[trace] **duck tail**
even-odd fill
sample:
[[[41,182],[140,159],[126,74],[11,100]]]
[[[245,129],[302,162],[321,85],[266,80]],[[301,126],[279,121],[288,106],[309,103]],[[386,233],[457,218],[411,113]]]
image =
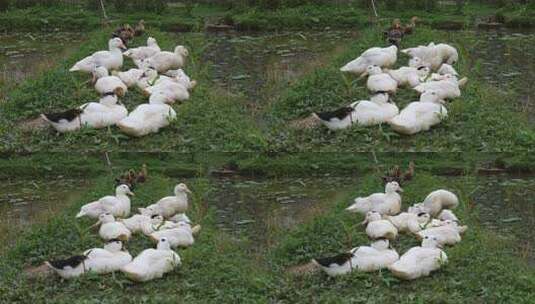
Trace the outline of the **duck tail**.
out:
[[[86,214],[82,209],[76,216],[76,218],[80,218],[86,215]]]
[[[79,68],[78,64],[76,64],[68,70],[70,71],[69,72],[81,71],[80,70],[80,66]]]
[[[192,230],[192,234],[196,235],[197,234],[201,231],[201,225],[197,225],[193,227]]]

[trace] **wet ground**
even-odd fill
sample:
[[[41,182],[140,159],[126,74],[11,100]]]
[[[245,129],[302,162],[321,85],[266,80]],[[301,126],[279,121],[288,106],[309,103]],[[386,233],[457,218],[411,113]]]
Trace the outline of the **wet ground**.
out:
[[[19,82],[44,70],[54,65],[58,59],[62,58],[72,51],[77,49],[81,40],[80,33],[58,32],[52,33],[20,33],[10,34],[0,33],[0,89],[4,86],[8,88],[13,84]],[[1,91],[0,97],[2,97]]]
[[[512,102],[516,105],[519,112],[526,113],[531,121],[535,123],[535,90],[533,90],[532,84],[535,79],[535,50],[533,46],[535,43],[535,33],[534,29],[528,30],[498,29],[496,30],[482,30],[475,32],[476,42],[469,50],[472,57],[480,60],[483,78],[493,85],[503,90],[514,91],[518,96],[518,100]]]
[[[79,200],[89,183],[83,180],[67,178],[60,176],[46,179],[42,178],[30,179],[13,179],[3,180],[0,184],[0,242],[7,240],[9,244],[12,237],[32,224],[43,222],[55,214],[61,212],[62,208],[69,206]]]
[[[345,45],[355,39],[357,34],[353,31],[321,31],[317,32],[290,32],[268,33],[246,33],[228,32],[207,34],[212,43],[205,52],[203,60],[212,62],[214,79],[216,83],[234,93],[244,93],[249,101],[249,106],[254,114],[259,107],[265,106],[271,95],[278,94],[277,90],[283,87],[320,64],[326,55],[334,53],[338,50],[342,50]]]

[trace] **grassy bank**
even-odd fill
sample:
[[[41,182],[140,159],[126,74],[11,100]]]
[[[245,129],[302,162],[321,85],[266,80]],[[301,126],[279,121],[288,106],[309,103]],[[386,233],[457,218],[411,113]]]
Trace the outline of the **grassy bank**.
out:
[[[468,174],[478,174],[482,175],[507,173],[512,174],[527,174],[535,172],[534,157],[525,153],[401,153],[301,153],[297,154],[279,153],[269,154],[247,153],[219,153],[215,152],[197,153],[108,153],[106,158],[106,153],[48,153],[41,152],[26,155],[7,153],[0,155],[0,178],[27,178],[33,176],[47,176],[52,178],[59,175],[92,178],[113,172],[117,175],[132,168],[138,168],[141,162],[147,165],[150,171],[155,171],[170,177],[183,178],[192,178],[200,174],[219,176],[223,170],[230,170],[226,174],[230,176],[269,177],[285,176],[290,177],[336,175],[362,175],[375,171],[378,167],[385,170],[389,167],[403,162],[416,161],[419,168],[436,175],[453,176]]]
[[[514,102],[517,98],[516,93],[499,90],[487,84],[479,71],[479,66],[483,63],[471,55],[471,48],[477,47],[475,35],[469,32],[447,32],[421,27],[415,33],[403,41],[403,47],[407,47],[439,41],[453,44],[460,52],[460,61],[456,67],[460,74],[469,78],[468,85],[462,89],[462,96],[448,105],[448,118],[430,131],[411,136],[402,136],[392,131],[388,125],[364,128],[358,126],[338,132],[330,132],[325,128],[318,128],[311,130],[297,130],[288,128],[288,122],[306,117],[313,112],[333,110],[357,100],[369,98],[368,93],[365,87],[365,81],[357,81],[352,75],[344,75],[338,70],[342,65],[355,58],[363,51],[372,46],[383,45],[377,29],[372,28],[362,31],[359,39],[334,61],[318,69],[291,85],[272,106],[266,113],[267,120],[271,121],[270,133],[270,145],[280,150],[301,151],[305,150],[338,151],[342,150],[365,151],[373,150],[386,151],[512,151],[534,149],[535,130],[524,114],[515,110]],[[400,109],[410,102],[418,99],[418,95],[410,89],[400,89],[393,99]],[[404,55],[399,55],[397,66],[407,65],[408,57]]]
[[[307,222],[289,230],[273,227],[270,233],[272,242],[265,250],[251,249],[260,246],[247,237],[237,238],[216,227],[213,207],[210,181],[199,175],[189,186],[193,191],[191,216],[194,222],[202,224],[203,228],[193,247],[179,251],[184,265],[160,280],[142,284],[132,284],[121,274],[100,276],[89,275],[70,281],[55,279],[28,279],[21,270],[30,265],[37,265],[49,258],[65,256],[102,244],[95,234],[86,230],[93,223],[89,220],[75,220],[74,216],[81,204],[111,192],[114,174],[103,174],[92,179],[91,187],[79,202],[65,209],[45,224],[36,225],[18,238],[15,245],[0,256],[0,302],[21,303],[66,303],[70,302],[87,303],[99,300],[108,303],[120,303],[124,301],[172,303],[186,301],[193,303],[265,302],[274,301],[296,303],[347,301],[359,302],[382,301],[408,303],[416,302],[471,303],[475,302],[494,303],[532,303],[535,272],[514,254],[513,237],[497,236],[481,227],[478,215],[478,198],[472,195],[478,184],[476,178],[470,175],[459,179],[437,177],[418,167],[416,178],[404,186],[404,207],[422,199],[429,192],[437,188],[446,188],[458,193],[463,204],[455,211],[461,220],[470,227],[461,243],[454,247],[445,249],[451,262],[430,277],[411,282],[400,282],[387,272],[366,274],[356,273],[337,279],[330,279],[323,275],[295,276],[288,274],[287,268],[305,262],[319,255],[332,254],[344,249],[369,243],[359,224],[361,217],[347,214],[342,210],[353,197],[381,190],[380,177],[374,173],[363,174],[355,191],[339,194],[342,198],[320,207]],[[136,195],[133,199],[133,207],[143,206],[162,196],[167,195],[178,180],[152,171],[147,182],[136,189]],[[128,245],[129,252],[136,254],[151,244],[145,237],[135,237]],[[417,244],[413,238],[404,235],[393,245],[400,253]]]
[[[109,33],[105,31],[93,32],[80,49],[53,69],[34,79],[30,79],[6,94],[6,100],[0,104],[0,140],[5,150],[64,151],[74,147],[79,151],[127,150],[132,151],[226,151],[249,151],[263,149],[264,143],[261,134],[255,128],[250,118],[246,117],[242,97],[230,95],[223,90],[213,86],[210,81],[210,63],[201,61],[201,55],[210,41],[201,34],[192,33],[175,36],[152,30],[146,35],[153,35],[158,41],[163,49],[171,49],[178,44],[186,45],[191,52],[185,70],[191,77],[199,82],[190,99],[183,104],[173,106],[177,112],[177,119],[168,127],[158,134],[130,140],[115,128],[101,130],[85,129],[75,133],[58,136],[49,129],[24,131],[25,122],[37,117],[42,112],[62,111],[82,104],[89,101],[98,101],[97,92],[88,83],[90,76],[82,73],[71,73],[67,70],[75,62],[93,52],[104,48],[109,38]],[[132,88],[122,100],[130,112],[140,103],[146,102],[147,98],[139,90]],[[137,38],[132,47],[144,44],[147,36]],[[132,67],[133,63],[126,58],[124,69]]]
[[[206,24],[221,23],[233,25],[239,30],[288,30],[332,28],[349,28],[362,27],[369,24],[372,11],[357,5],[306,5],[270,10],[257,7],[243,7],[235,6],[231,8],[217,5],[196,4],[188,6],[186,5],[170,6],[160,14],[144,11],[137,12],[119,11],[109,7],[108,14],[112,25],[127,23],[135,23],[141,19],[145,20],[149,26],[165,31],[196,31],[203,30]],[[408,19],[413,16],[419,16],[424,24],[443,29],[458,29],[470,27],[497,17],[499,21],[510,27],[535,27],[535,16],[530,6],[520,6],[500,8],[482,4],[468,3],[463,8],[462,13],[458,12],[456,6],[445,3],[430,12],[401,6],[393,7],[378,7],[380,18],[399,18]],[[36,6],[24,9],[12,9],[0,14],[0,30],[16,31],[85,30],[92,30],[102,25],[102,15],[100,11],[90,10],[83,6],[69,6],[47,7]]]

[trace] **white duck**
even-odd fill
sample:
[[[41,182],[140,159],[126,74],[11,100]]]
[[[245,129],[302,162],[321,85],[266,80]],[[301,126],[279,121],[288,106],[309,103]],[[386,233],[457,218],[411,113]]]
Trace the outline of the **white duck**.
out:
[[[121,72],[113,72],[112,74],[116,76],[129,88],[135,86],[142,77],[144,73],[145,72],[141,69],[132,68],[127,71]]]
[[[125,106],[117,103],[118,99],[114,92],[102,96],[99,102],[92,102],[81,105],[80,107],[63,112],[57,113],[44,113],[40,116],[57,131],[61,133],[73,132],[78,130],[83,126],[94,128],[103,128],[114,125],[118,122],[126,117],[128,113]]]
[[[396,92],[398,83],[388,74],[383,72],[379,66],[372,65],[369,66],[361,77],[369,76],[366,84],[368,89],[372,92],[383,92],[394,93]]]
[[[386,238],[392,240],[397,239],[398,231],[394,225],[389,221],[381,218],[381,214],[375,211],[369,211],[366,216],[365,220],[361,223],[366,226],[366,233],[370,239],[375,239]]]
[[[416,233],[422,230],[429,222],[431,218],[430,215],[424,212],[418,214],[403,212],[398,215],[394,216],[385,216],[384,218],[389,221],[397,228],[398,232],[407,232]]]
[[[109,70],[118,70],[122,67],[123,63],[123,59],[122,50],[127,49],[120,38],[113,38],[108,41],[109,51],[99,51],[79,61],[69,70],[70,72],[79,71],[90,73],[98,66],[102,66]]]
[[[399,133],[409,135],[415,134],[422,131],[427,131],[433,126],[440,123],[443,119],[447,117],[447,110],[442,104],[444,101],[440,99],[440,98],[436,91],[430,90],[424,92],[420,97],[420,101],[412,102],[408,105],[396,116],[389,121],[389,123],[393,130]]]
[[[173,104],[176,100],[181,101],[189,100],[190,95],[188,89],[183,85],[171,79],[160,79],[154,86],[150,86],[144,89],[144,93],[148,95],[152,95],[161,94],[167,96],[167,100]]]
[[[142,230],[143,234],[150,237],[154,232],[166,230],[173,229],[181,227],[178,223],[173,222],[164,220],[163,216],[159,215],[153,215],[152,219],[154,219],[150,222],[144,222],[141,227],[141,232]]]
[[[163,217],[156,215],[152,215],[136,214],[131,217],[124,219],[117,220],[121,222],[131,231],[132,234],[136,233],[143,232],[143,227],[146,225],[152,225],[159,226],[163,221]]]
[[[151,96],[151,103],[147,104],[142,104],[135,108],[128,116],[117,123],[117,125],[121,131],[131,136],[140,137],[152,133],[157,133],[160,129],[169,125],[176,117],[176,113],[173,108],[166,104],[167,100],[167,96],[158,94],[157,96]]]
[[[401,256],[399,260],[388,267],[394,276],[407,280],[412,280],[423,276],[427,276],[432,272],[439,269],[443,264],[447,263],[447,255],[440,249],[440,245],[436,239],[431,237],[424,237],[421,246],[411,248],[406,253]]]
[[[106,94],[113,93],[121,97],[125,95],[128,89],[125,83],[117,76],[109,76],[108,70],[104,67],[100,66],[95,69],[94,76],[96,80],[95,85],[95,89],[98,93],[102,95]]]
[[[403,192],[403,190],[396,181],[386,183],[385,188],[385,193],[375,193],[367,197],[359,197],[355,198],[354,203],[346,209],[346,211],[353,212],[357,212],[362,214],[366,214],[370,211],[376,211],[383,215],[395,215],[399,213],[401,209],[401,197],[397,192]]]
[[[393,45],[389,47],[384,48],[374,47],[369,49],[364,52],[356,59],[348,63],[340,69],[343,72],[348,72],[353,73],[359,75],[365,72],[368,66],[372,65],[376,65],[380,67],[389,67],[394,65],[397,59],[397,47]]]
[[[136,81],[136,85],[140,90],[144,90],[146,88],[151,86],[155,83],[159,76],[157,71],[153,68],[152,67],[148,67],[143,69],[143,72],[139,79]]]
[[[181,265],[181,260],[178,254],[171,250],[168,240],[162,237],[159,241],[156,249],[147,249],[143,251],[130,263],[122,267],[121,271],[130,279],[134,281],[143,282],[163,277],[164,274],[171,271],[177,266]]]
[[[161,199],[157,202],[147,207],[147,208],[167,218],[171,217],[178,213],[183,213],[187,211],[188,207],[188,193],[191,194],[191,192],[185,183],[180,183],[175,186],[174,191],[175,196],[168,196]]]
[[[424,212],[429,213],[432,217],[436,216],[444,209],[452,209],[456,208],[459,204],[459,200],[457,196],[450,191],[444,189],[440,189],[434,191],[427,195],[423,202],[415,205],[410,208],[409,212],[413,213],[417,213]]]
[[[448,209],[444,209],[438,214],[437,218],[443,221],[450,220],[454,222],[459,222],[459,221],[458,217],[450,210]]]
[[[467,83],[467,78],[465,78],[458,80],[456,76],[450,74],[444,75],[438,75],[431,77],[431,80],[420,84],[413,88],[415,90],[420,93],[424,93],[426,91],[434,91],[438,93],[439,99],[452,99],[460,97],[461,95],[460,87]]]
[[[430,72],[429,68],[425,66],[420,66],[418,67],[402,67],[396,70],[385,70],[386,74],[387,73],[397,82],[398,86],[404,86],[415,87],[424,81],[428,76]]]
[[[164,73],[169,70],[182,68],[184,66],[186,58],[189,54],[188,50],[183,46],[178,45],[173,52],[163,51],[157,53],[143,61],[141,64],[146,67],[151,66],[155,68],[159,73]]]
[[[452,64],[456,63],[458,59],[458,54],[457,50],[453,47],[447,44],[442,43],[437,45],[431,43],[426,46],[419,46],[414,48],[410,48],[400,51],[414,58],[416,57],[421,59],[422,63],[423,64],[430,67],[433,70],[438,70],[443,63]]]
[[[458,226],[454,221],[447,220],[442,225],[435,227],[431,227],[423,230],[417,233],[418,238],[433,237],[441,246],[448,245],[455,245],[461,241],[461,231],[464,232],[468,228],[465,226]]]
[[[152,37],[148,37],[150,38],[147,38],[147,45],[145,46],[141,46],[136,48],[132,48],[124,52],[123,55],[132,59],[137,60],[142,60],[150,57],[161,51],[161,49],[158,44],[156,39]]]
[[[354,248],[349,252],[332,257],[326,258],[313,259],[312,262],[318,266],[326,273],[330,276],[334,276],[346,274],[354,270],[365,272],[370,272],[379,270],[387,267],[399,259],[398,253],[393,249],[389,249],[389,241],[386,239],[381,239],[372,243],[371,246],[362,246]]]
[[[104,240],[108,241],[114,239],[118,239],[123,241],[127,241],[131,238],[131,233],[122,222],[116,221],[113,215],[109,213],[105,213],[100,215],[97,223],[92,226],[96,226],[100,225],[99,236]]]
[[[196,80],[191,80],[189,76],[185,73],[183,69],[179,69],[175,70],[170,70],[165,73],[165,77],[166,76],[173,78],[179,83],[183,84],[187,89],[191,91],[197,84]]]
[[[87,204],[81,207],[80,212],[75,216],[78,218],[85,216],[92,218],[98,218],[101,214],[106,213],[110,213],[115,216],[121,217],[125,217],[129,215],[130,211],[130,199],[127,195],[133,195],[128,186],[123,184],[116,187],[115,192],[115,196],[105,196],[96,201]]]
[[[459,76],[458,72],[456,71],[454,67],[446,63],[443,63],[437,71],[437,73],[441,75],[445,75],[450,74],[455,76]]]
[[[388,93],[377,93],[370,98],[371,101],[363,100],[352,103],[350,106],[342,108],[332,112],[313,113],[313,117],[321,122],[328,128],[332,130],[344,129],[350,127],[355,124],[363,126],[369,126],[384,123],[388,121],[399,113],[399,110],[395,103],[390,100]]]
[[[153,241],[157,241],[162,238],[167,238],[171,247],[173,248],[180,247],[188,247],[194,244],[194,240],[192,227],[188,223],[184,222],[180,222],[175,224],[179,227],[171,229],[166,229],[153,232],[150,237]]]
[[[62,260],[47,261],[45,264],[60,276],[65,279],[77,277],[87,272],[93,272],[103,274],[117,271],[125,265],[131,262],[132,257],[127,251],[123,251],[123,243],[119,240],[111,240],[102,248],[94,248],[85,251],[83,255],[75,256]]]
[[[168,219],[176,223],[181,222],[185,222],[190,224],[192,223],[189,217],[184,213],[178,213]]]

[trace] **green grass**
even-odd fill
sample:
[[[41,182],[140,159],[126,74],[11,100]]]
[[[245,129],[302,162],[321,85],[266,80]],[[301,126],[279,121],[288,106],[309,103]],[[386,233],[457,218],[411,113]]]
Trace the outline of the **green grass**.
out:
[[[469,56],[470,48],[478,44],[475,36],[469,32],[447,32],[421,27],[415,33],[403,41],[403,48],[436,41],[451,43],[460,50],[460,61],[457,67],[460,74],[469,78],[468,86],[462,89],[463,96],[448,105],[448,118],[440,124],[429,131],[410,136],[399,135],[385,125],[365,128],[356,126],[339,132],[330,132],[325,128],[318,128],[311,130],[295,130],[288,128],[288,122],[308,116],[314,111],[332,110],[360,99],[368,99],[368,93],[365,87],[365,81],[357,81],[352,75],[345,75],[339,71],[339,67],[358,56],[364,50],[372,46],[383,45],[377,29],[372,28],[362,31],[358,39],[340,56],[324,67],[318,69],[291,85],[266,112],[266,119],[271,121],[271,129],[270,144],[278,149],[286,151],[370,151],[484,151],[513,151],[533,149],[535,141],[535,131],[523,114],[515,111],[514,102],[517,96],[513,93],[501,91],[489,85],[481,78],[478,67],[482,62]],[[400,89],[394,98],[400,110],[409,102],[418,100],[418,95],[410,89]],[[405,65],[408,57],[399,55],[397,66]]]
[[[295,7],[271,10],[246,6],[235,6],[228,8],[214,4],[194,4],[196,5],[169,7],[160,14],[149,12],[118,11],[108,6],[108,14],[113,26],[125,23],[136,23],[143,18],[149,26],[165,31],[198,31],[203,29],[205,24],[217,20],[225,20],[235,25],[240,30],[271,30],[320,29],[325,27],[338,28],[347,28],[364,27],[369,24],[372,11],[356,5],[303,5]],[[516,27],[534,27],[535,17],[531,6],[510,6],[499,9],[493,6],[473,3],[468,3],[464,7],[461,15],[457,11],[455,5],[442,5],[430,12],[422,10],[403,7],[392,8],[380,6],[378,11],[381,18],[398,18],[407,19],[413,16],[419,16],[422,23],[438,28],[465,28],[476,24],[486,17],[497,14],[503,17],[507,26]],[[45,7],[37,6],[24,9],[12,9],[0,14],[0,30],[48,31],[55,30],[92,30],[102,25],[102,12],[75,5],[71,6]]]
[[[39,113],[65,110],[98,99],[96,92],[87,82],[91,76],[85,74],[68,72],[69,67],[77,60],[105,46],[108,39],[108,33],[104,31],[93,32],[79,50],[55,68],[34,79],[30,79],[7,94],[6,101],[0,104],[2,122],[0,122],[0,136],[4,150],[64,151],[74,147],[79,151],[105,151],[117,149],[124,151],[214,151],[249,151],[262,149],[265,144],[260,132],[256,129],[251,119],[246,116],[242,97],[230,95],[226,92],[212,85],[210,81],[210,63],[201,61],[201,56],[210,41],[199,34],[184,34],[177,38],[152,29],[148,34],[156,37],[163,49],[171,49],[177,44],[182,44],[188,47],[190,54],[186,68],[186,73],[199,82],[190,99],[183,104],[173,106],[177,112],[177,119],[157,135],[147,136],[140,139],[130,139],[115,128],[99,130],[87,128],[77,132],[59,136],[51,130],[25,131],[18,127],[21,121],[37,117]],[[122,100],[130,111],[147,100],[138,89],[132,88]],[[134,42],[138,45],[145,43],[146,37],[140,37]],[[124,69],[134,66],[130,60],[125,59]]]
[[[35,225],[17,239],[15,244],[0,255],[0,302],[19,303],[91,303],[97,301],[108,303],[119,303],[130,301],[151,303],[162,302],[166,303],[187,302],[196,303],[267,302],[276,301],[286,303],[335,302],[378,303],[529,303],[533,301],[535,272],[514,254],[513,238],[497,236],[481,227],[478,216],[478,207],[473,192],[478,184],[477,178],[469,174],[462,178],[452,179],[433,175],[420,168],[414,180],[404,186],[403,203],[405,207],[422,199],[429,192],[438,188],[449,189],[459,194],[462,204],[454,211],[469,228],[460,244],[446,249],[450,263],[429,277],[410,282],[400,282],[386,271],[368,274],[356,273],[336,279],[329,278],[322,274],[295,276],[287,274],[286,267],[306,262],[313,257],[336,253],[344,249],[368,243],[357,215],[346,214],[343,210],[353,197],[382,190],[379,174],[370,173],[361,174],[356,190],[339,194],[342,198],[322,206],[308,221],[289,230],[273,226],[270,234],[273,241],[269,247],[254,254],[252,248],[258,246],[246,238],[232,237],[216,226],[215,213],[210,201],[218,198],[211,194],[212,182],[201,175],[188,182],[193,191],[191,215],[193,221],[202,225],[203,229],[192,247],[179,252],[184,265],[159,280],[141,284],[130,283],[121,273],[110,275],[87,275],[75,280],[45,279],[30,280],[25,277],[21,270],[30,265],[38,265],[47,259],[67,256],[102,244],[95,233],[86,230],[93,222],[87,219],[77,221],[74,216],[81,205],[93,199],[110,193],[113,188],[113,174],[103,174],[92,179],[92,186],[80,201],[57,214],[45,224]],[[160,197],[169,194],[173,186],[179,179],[166,177],[158,170],[153,170],[147,183],[137,188],[132,203],[134,208],[148,204]],[[133,255],[152,245],[146,238],[137,235],[127,245]],[[402,236],[393,246],[401,253],[418,243],[412,237]],[[362,167],[370,162],[360,161]]]

